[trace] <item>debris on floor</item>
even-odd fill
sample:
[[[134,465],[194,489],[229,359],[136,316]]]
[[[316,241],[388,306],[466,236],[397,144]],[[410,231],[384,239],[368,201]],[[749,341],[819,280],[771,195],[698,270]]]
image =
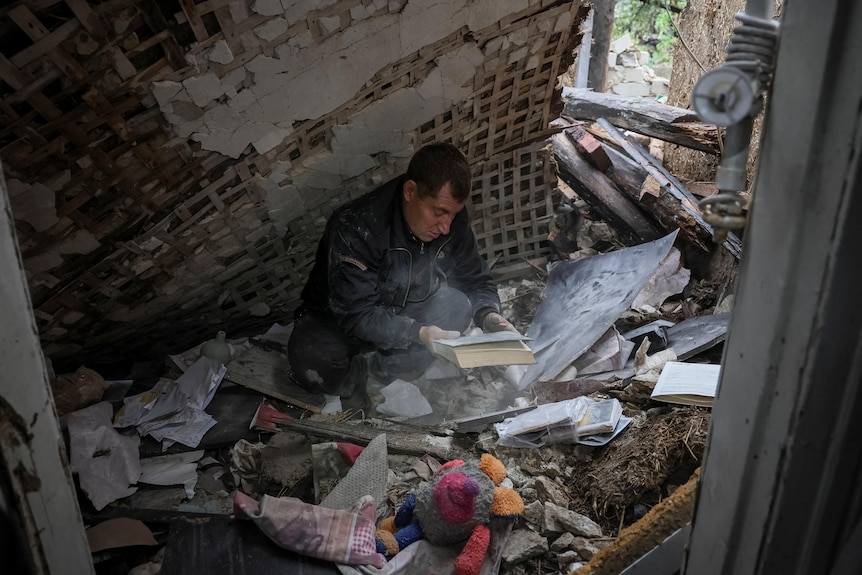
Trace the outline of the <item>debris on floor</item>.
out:
[[[537,363],[462,369],[440,358],[416,379],[383,381],[369,375],[367,391],[373,405],[357,409],[335,397],[310,394],[292,382],[286,351],[293,324],[276,324],[260,335],[206,342],[168,357],[168,373],[144,386],[137,379],[107,383],[93,370],[56,378],[56,395],[64,397],[74,470],[89,501],[81,501],[87,523],[106,532],[117,518],[142,521],[154,538],[133,571],[137,573],[224,571],[238,559],[229,551],[243,546],[245,563],[258,571],[393,575],[438,572],[517,575],[618,572],[620,556],[630,562],[686,522],[692,479],[703,455],[722,348],[730,320],[732,277],[710,277],[703,260],[712,257],[734,267],[742,246],[731,233],[717,249],[688,192],[631,138],[598,118],[577,118],[579,103],[592,97],[569,93],[567,129],[551,139],[565,201],[552,220],[549,240],[554,256],[546,268],[524,261],[524,275],[498,283],[503,315],[526,337]],[[77,398],[63,390],[70,377],[92,380]],[[448,501],[476,502],[469,518]],[[680,366],[698,371],[695,376],[675,372]],[[321,522],[338,528],[333,538]]]

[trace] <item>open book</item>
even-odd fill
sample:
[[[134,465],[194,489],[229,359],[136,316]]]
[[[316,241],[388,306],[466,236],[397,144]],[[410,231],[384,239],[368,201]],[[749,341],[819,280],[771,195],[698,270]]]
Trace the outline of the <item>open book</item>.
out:
[[[717,389],[721,365],[675,362],[668,362],[663,369],[651,395],[651,399],[672,403],[709,407],[712,406]]]
[[[500,331],[471,336],[465,336],[453,339],[442,339],[434,341],[433,345],[435,353],[462,368],[535,363],[535,358],[530,348],[524,343],[529,337],[509,331]]]

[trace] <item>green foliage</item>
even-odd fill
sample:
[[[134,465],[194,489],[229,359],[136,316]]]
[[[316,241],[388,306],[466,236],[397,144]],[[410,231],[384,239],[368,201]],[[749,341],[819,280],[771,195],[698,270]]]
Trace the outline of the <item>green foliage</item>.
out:
[[[671,61],[673,48],[676,38],[676,32],[671,19],[677,17],[687,4],[687,0],[617,0],[615,7],[615,18],[613,35],[614,39],[628,33],[637,47],[650,53],[652,64]]]

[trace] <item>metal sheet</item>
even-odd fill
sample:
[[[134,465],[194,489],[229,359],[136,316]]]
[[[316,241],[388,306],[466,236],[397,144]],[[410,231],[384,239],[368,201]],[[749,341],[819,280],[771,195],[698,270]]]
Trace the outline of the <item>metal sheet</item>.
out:
[[[677,235],[675,231],[659,240],[577,261],[558,262],[551,265],[544,297],[527,332],[534,339],[532,347],[536,355],[537,363],[529,367],[518,383],[518,388],[523,389],[536,381],[553,379],[597,341],[630,305],[646,281],[668,254]]]

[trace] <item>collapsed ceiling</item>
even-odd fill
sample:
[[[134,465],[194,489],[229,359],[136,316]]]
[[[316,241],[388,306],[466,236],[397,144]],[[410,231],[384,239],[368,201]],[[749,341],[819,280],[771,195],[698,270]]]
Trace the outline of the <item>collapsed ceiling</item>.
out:
[[[395,0],[208,0],[203,2],[160,0],[27,0],[0,10],[0,70],[3,125],[0,151],[36,319],[46,354],[56,361],[84,361],[134,353],[145,355],[181,350],[225,328],[236,336],[289,317],[305,279],[324,220],[336,206],[397,174],[417,147],[432,141],[453,141],[474,165],[473,221],[483,254],[499,266],[549,253],[545,235],[553,210],[551,164],[540,143],[560,109],[556,77],[570,64],[578,26],[587,11],[579,2],[509,0],[422,2]]]

